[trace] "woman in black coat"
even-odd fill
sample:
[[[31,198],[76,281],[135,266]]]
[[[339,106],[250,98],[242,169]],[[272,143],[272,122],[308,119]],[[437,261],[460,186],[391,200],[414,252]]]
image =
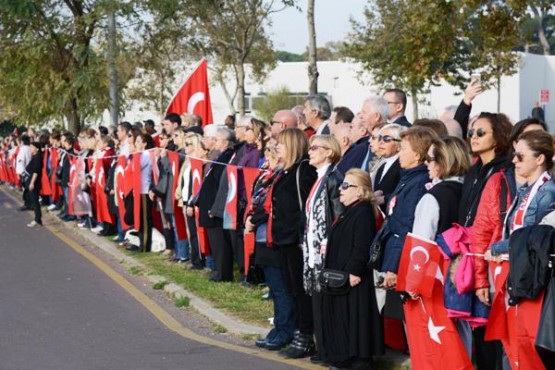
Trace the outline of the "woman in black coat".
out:
[[[302,238],[304,231],[304,206],[312,186],[317,176],[315,169],[305,160],[308,149],[308,139],[303,131],[295,128],[287,128],[277,136],[277,156],[282,165],[282,169],[275,179],[271,191],[271,217],[268,222],[269,236],[268,244],[280,251],[281,263],[287,274],[287,283],[294,298],[295,304],[295,319],[296,327],[293,340],[285,354],[289,358],[301,358],[311,355],[314,351],[312,309],[311,298],[305,291],[303,285],[303,253],[301,248]]]
[[[333,224],[325,255],[325,268],[343,271],[349,273],[350,290],[345,295],[331,295],[324,292],[322,301],[323,329],[323,342],[327,360],[335,367],[350,369],[371,369],[373,355],[384,354],[384,341],[383,328],[377,305],[372,271],[367,267],[368,249],[375,234],[375,216],[377,211],[371,185],[369,174],[359,169],[352,169],[347,172],[340,189],[340,201],[347,208]]]

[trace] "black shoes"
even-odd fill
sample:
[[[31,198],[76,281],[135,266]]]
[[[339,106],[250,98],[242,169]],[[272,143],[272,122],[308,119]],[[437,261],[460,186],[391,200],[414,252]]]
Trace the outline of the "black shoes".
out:
[[[126,250],[132,252],[138,252],[140,250],[138,246],[132,245],[128,247],[127,246]]]
[[[293,359],[297,359],[307,357],[313,355],[315,351],[315,346],[312,335],[304,334],[297,330],[295,331],[293,340],[288,349],[283,353],[285,357]]]
[[[255,345],[260,348],[264,348],[271,351],[277,351],[281,349],[287,345],[287,343],[280,342],[276,340],[272,341],[268,341],[267,338],[261,338],[255,341]]]
[[[18,207],[18,211],[29,211],[34,209],[31,207],[23,206],[19,208]]]
[[[255,346],[261,348],[265,348],[267,343],[266,338],[260,338],[255,341]]]

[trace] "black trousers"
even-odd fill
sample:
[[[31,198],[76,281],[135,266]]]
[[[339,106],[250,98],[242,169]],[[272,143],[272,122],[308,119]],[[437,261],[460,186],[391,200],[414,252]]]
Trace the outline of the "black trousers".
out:
[[[232,252],[236,262],[239,267],[240,275],[242,281],[244,278],[244,244],[243,229],[239,228],[238,230],[223,230],[228,236],[231,243]]]
[[[313,321],[312,302],[312,298],[305,292],[303,284],[303,255],[300,245],[288,245],[278,246],[281,253],[283,264],[288,281],[289,286],[295,302],[295,316],[297,329],[302,333],[308,335],[312,335],[314,326]]]
[[[29,205],[28,207],[33,208],[35,217],[34,216],[34,221],[38,223],[38,224],[42,224],[42,215],[41,206],[39,200],[39,190],[36,186],[33,191],[28,190],[27,197],[28,197]]]
[[[198,239],[197,229],[196,224],[196,220],[194,216],[190,217],[189,216],[185,216],[187,224],[188,231],[188,235],[190,247],[190,259],[193,266],[199,268],[204,267],[204,259],[201,254]]]
[[[215,276],[215,280],[220,281],[233,281],[233,253],[232,244],[228,233],[224,231],[222,227],[207,228],[207,232],[212,254],[215,261],[217,271]]]
[[[153,226],[152,211],[152,202],[148,194],[141,194],[140,205],[140,209],[141,225],[138,232],[139,236],[140,244],[140,248],[141,252],[150,252],[152,243],[152,230]]]
[[[326,359],[326,355],[323,343],[322,310],[322,293],[314,291],[312,293],[312,308],[313,318],[314,334],[316,342],[316,349],[318,353],[322,359]]]

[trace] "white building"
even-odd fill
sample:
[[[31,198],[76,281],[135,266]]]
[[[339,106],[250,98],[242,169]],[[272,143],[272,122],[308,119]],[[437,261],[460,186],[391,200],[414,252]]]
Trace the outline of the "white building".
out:
[[[501,79],[501,92],[500,111],[508,115],[514,123],[529,116],[534,103],[540,100],[540,90],[548,90],[555,85],[555,57],[529,54],[522,54],[518,73]],[[318,62],[319,79],[318,84],[319,92],[327,94],[333,106],[347,106],[356,113],[367,96],[381,93],[377,86],[372,85],[370,75],[361,73],[359,64],[338,61]],[[285,86],[292,94],[308,95],[307,62],[293,62],[291,63],[279,63],[262,84],[256,83],[249,75],[250,66],[247,66],[246,91],[250,101],[254,98]],[[420,117],[438,118],[447,106],[459,104],[462,98],[462,91],[445,83],[440,86],[432,86],[429,93],[418,98],[426,102],[419,104]],[[222,89],[216,85],[211,85],[211,97],[215,122],[223,123],[224,118],[229,114],[228,105]],[[497,89],[492,89],[485,92],[474,100],[473,112],[478,113],[482,111],[497,112]],[[148,112],[133,110],[126,113],[125,119],[130,122],[159,117],[160,112]],[[552,100],[545,104],[546,120],[552,129],[555,128],[555,109]],[[409,98],[406,114],[412,120],[412,104]],[[175,81],[176,88],[186,78],[189,71],[184,71],[180,81]],[[231,81],[228,88],[233,89]]]

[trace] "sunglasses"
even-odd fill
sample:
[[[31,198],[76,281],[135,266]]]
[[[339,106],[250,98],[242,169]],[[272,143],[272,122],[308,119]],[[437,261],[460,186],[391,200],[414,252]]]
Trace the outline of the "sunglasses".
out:
[[[310,151],[314,151],[318,149],[323,149],[327,150],[331,148],[329,148],[324,146],[316,145],[312,145],[307,149]]]
[[[386,143],[393,142],[399,142],[402,140],[398,139],[397,139],[389,135],[378,135],[377,139],[379,140],[377,141],[382,141]]]
[[[516,152],[514,153],[513,154],[513,158],[516,158],[518,162],[522,162],[524,159],[524,155],[521,153]]]
[[[185,145],[187,147],[191,146],[194,144],[190,142],[186,142]]]
[[[348,182],[344,182],[340,184],[340,189],[346,190],[350,188],[350,187],[354,187],[355,188],[359,186],[351,184],[348,183]]]
[[[472,138],[474,135],[475,132],[476,134],[476,136],[480,138],[484,137],[484,136],[489,133],[481,128],[480,128],[476,130],[472,129],[471,128],[468,132],[468,138]]]
[[[425,157],[425,161],[431,163],[429,162],[434,162],[436,159],[437,158],[427,155]]]
[[[282,122],[280,121],[271,120],[270,123],[271,127],[272,126],[275,124],[279,124]]]

